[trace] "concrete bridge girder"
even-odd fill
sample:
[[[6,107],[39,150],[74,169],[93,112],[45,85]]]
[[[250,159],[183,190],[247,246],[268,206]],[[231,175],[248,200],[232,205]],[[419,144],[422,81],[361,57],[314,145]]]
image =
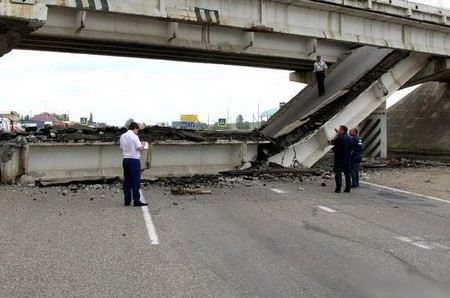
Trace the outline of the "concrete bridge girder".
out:
[[[175,21],[238,28],[244,30],[262,31],[267,33],[286,34],[313,38],[334,40],[346,43],[355,43],[427,52],[435,54],[450,55],[450,45],[448,40],[449,28],[443,21],[443,16],[449,16],[449,12],[442,9],[435,9],[422,5],[415,10],[409,17],[404,7],[378,1],[372,1],[377,4],[371,9],[361,9],[361,1],[346,1],[344,6],[341,1],[318,1],[306,0],[288,1],[280,0],[244,1],[200,0],[189,2],[179,0],[151,1],[145,0],[124,1],[108,0],[108,11],[123,14],[139,15]],[[76,7],[73,1],[59,1],[37,0],[50,6]],[[407,1],[395,1],[404,5],[409,5]]]
[[[258,66],[283,69],[310,69],[316,52],[311,48],[311,38],[307,37],[284,34],[274,34],[266,32],[254,32],[244,31],[240,28],[204,25],[182,22],[169,22],[165,20],[122,14],[108,14],[97,11],[82,11],[58,7],[49,9],[48,19],[45,26],[28,37],[23,38],[19,48],[120,55],[139,57],[160,58],[167,59]],[[340,55],[348,50],[349,46],[341,43],[325,40],[316,47],[328,61],[335,62]]]
[[[311,69],[307,62],[313,60],[316,53],[320,53],[328,62],[335,62],[338,56],[356,44],[363,44],[450,56],[450,31],[445,19],[450,13],[446,10],[438,10],[428,6],[410,7],[407,1],[400,0],[390,3],[380,0],[370,2],[351,0],[342,1],[326,0],[321,1],[311,0],[255,0],[249,1],[197,0],[193,1],[175,0],[97,0],[90,1],[72,0],[30,0],[23,4],[18,0],[6,0],[0,5],[4,8],[0,16],[14,15],[17,19],[34,19],[19,9],[12,9],[13,5],[24,7],[24,11],[40,6],[48,10],[43,27],[24,39],[19,47],[27,49],[38,49],[167,59],[216,63],[247,65],[294,70]]]

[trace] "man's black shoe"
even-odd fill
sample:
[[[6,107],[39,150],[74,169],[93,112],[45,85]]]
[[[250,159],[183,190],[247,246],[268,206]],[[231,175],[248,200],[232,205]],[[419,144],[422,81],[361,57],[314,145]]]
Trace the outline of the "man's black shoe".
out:
[[[134,204],[135,207],[145,206],[149,205],[147,203],[139,202],[135,203]]]
[[[342,191],[339,189],[335,189],[335,193],[340,193]]]
[[[344,192],[349,193],[350,193],[350,188],[346,189],[345,188]]]
[[[124,206],[130,206],[130,202],[126,202],[125,201]]]

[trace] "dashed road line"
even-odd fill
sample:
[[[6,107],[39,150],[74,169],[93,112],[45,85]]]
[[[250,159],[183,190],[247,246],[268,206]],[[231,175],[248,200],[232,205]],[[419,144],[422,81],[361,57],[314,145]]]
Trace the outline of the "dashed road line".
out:
[[[395,236],[397,237],[393,237],[401,242],[408,243],[417,247],[424,249],[433,249],[427,244],[426,244],[422,241],[414,241],[413,239],[403,236]]]
[[[385,186],[367,182],[363,181],[360,181],[361,184],[365,184],[371,186],[380,188],[388,190],[395,192],[407,194],[416,196],[428,199],[446,203],[450,203],[450,201],[442,199],[435,197],[412,192],[399,189]]]
[[[410,243],[413,245],[420,248],[427,249],[431,249],[431,247],[427,245],[420,242],[412,242],[414,243]]]
[[[156,232],[156,229],[153,223],[151,215],[148,206],[142,206],[141,208],[146,226],[151,246],[152,245],[158,245],[159,243],[159,238]],[[144,196],[142,191],[140,190],[141,201],[145,203],[146,203],[145,196]]]
[[[331,208],[324,206],[320,205],[318,206],[317,207],[327,212],[331,213],[335,213],[338,211]]]
[[[271,188],[272,191],[279,194],[285,194],[286,192],[286,191],[279,189],[275,188]]]

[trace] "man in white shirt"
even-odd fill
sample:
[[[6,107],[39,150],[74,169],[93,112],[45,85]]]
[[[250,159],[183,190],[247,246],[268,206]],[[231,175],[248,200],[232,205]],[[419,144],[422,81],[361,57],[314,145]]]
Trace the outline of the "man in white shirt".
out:
[[[139,126],[136,122],[131,122],[127,132],[121,135],[120,140],[120,148],[122,152],[123,161],[124,181],[123,187],[124,195],[124,202],[125,206],[130,206],[132,197],[133,198],[134,206],[138,207],[141,206],[146,206],[147,204],[140,201],[141,166],[140,161],[141,153],[144,149],[145,144],[140,141],[138,136]]]
[[[320,97],[321,96],[325,94],[325,78],[327,75],[327,71],[328,67],[326,63],[321,59],[321,55],[316,57],[316,61],[314,64],[314,70],[313,72],[315,73],[318,87],[318,91]]]

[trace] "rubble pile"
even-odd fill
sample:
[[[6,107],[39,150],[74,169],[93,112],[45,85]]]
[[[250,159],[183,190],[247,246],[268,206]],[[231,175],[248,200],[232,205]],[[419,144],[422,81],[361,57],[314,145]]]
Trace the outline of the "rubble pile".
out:
[[[0,134],[0,141],[7,141],[20,144],[50,142],[69,142],[73,143],[94,142],[118,142],[121,134],[127,131],[125,128],[112,127],[100,128],[79,127],[75,128],[45,128],[38,131],[31,131],[19,133],[8,133]],[[180,141],[203,142],[214,142],[219,140],[226,141],[253,141],[255,142],[268,141],[263,135],[256,131],[243,132],[241,131],[200,131],[176,129],[168,127],[151,126],[145,128],[139,132],[139,136],[142,141],[152,142],[165,141]]]

